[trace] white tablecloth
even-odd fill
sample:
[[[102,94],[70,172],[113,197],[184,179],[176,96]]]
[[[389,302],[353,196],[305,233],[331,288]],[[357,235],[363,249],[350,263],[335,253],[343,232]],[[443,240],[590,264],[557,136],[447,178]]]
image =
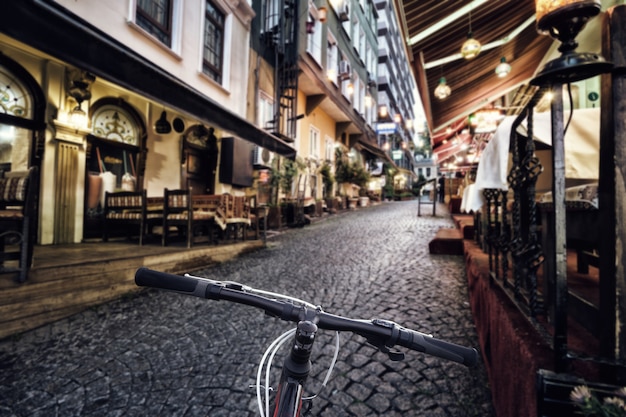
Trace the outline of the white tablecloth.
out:
[[[600,111],[599,107],[589,109],[576,109],[574,113],[564,139],[565,147],[566,178],[597,180],[599,167],[599,151]],[[466,201],[462,203],[462,212],[478,211],[484,203],[483,190],[489,188],[508,190],[507,176],[510,170],[509,164],[509,148],[511,128],[516,116],[509,116],[502,121],[481,155],[476,176],[476,180],[473,187],[468,187]],[[549,112],[535,114],[533,120],[533,136],[535,140],[551,146],[552,142],[551,121],[551,116]],[[525,121],[518,127],[517,132],[523,135],[527,134],[527,126]],[[569,112],[564,113],[564,124],[567,123]]]

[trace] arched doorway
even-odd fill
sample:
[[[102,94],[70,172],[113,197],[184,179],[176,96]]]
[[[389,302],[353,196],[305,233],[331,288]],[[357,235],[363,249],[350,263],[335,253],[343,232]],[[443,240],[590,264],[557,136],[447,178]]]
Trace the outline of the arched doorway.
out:
[[[183,156],[181,177],[185,188],[191,188],[193,194],[215,194],[215,184],[217,165],[218,150],[217,141],[213,127],[208,129],[201,125],[194,125],[187,129],[183,136],[182,147],[182,156]]]
[[[103,98],[94,103],[90,108],[91,132],[87,137],[86,162],[84,226],[84,238],[98,238],[102,236],[102,215],[105,191],[137,191],[143,189],[146,153],[146,129],[145,124],[137,111],[129,104],[122,99],[114,98]]]
[[[18,261],[19,281],[23,282],[26,278],[26,272],[32,262],[33,246],[37,237],[38,217],[39,179],[37,174],[42,159],[45,127],[44,117],[45,109],[45,97],[39,85],[26,69],[0,52],[0,178],[6,178],[5,191],[0,198],[0,209],[3,213],[0,217],[0,272],[16,270],[9,268],[5,269],[5,261]],[[20,189],[19,184],[25,183],[15,178],[28,178],[27,189]],[[17,200],[22,209],[10,209],[10,205]],[[32,167],[37,168],[32,176],[23,175]]]

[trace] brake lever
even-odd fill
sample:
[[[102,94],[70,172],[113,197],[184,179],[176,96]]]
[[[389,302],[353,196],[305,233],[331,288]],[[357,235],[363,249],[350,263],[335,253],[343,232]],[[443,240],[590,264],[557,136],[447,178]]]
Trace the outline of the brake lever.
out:
[[[367,342],[381,352],[387,354],[391,361],[400,361],[404,360],[405,356],[403,352],[393,349],[392,349],[385,345],[383,338],[370,337],[366,337]]]
[[[404,360],[405,356],[403,352],[389,348],[395,345],[399,337],[399,327],[395,322],[386,320],[374,319],[370,321],[375,325],[391,329],[391,337],[387,340],[381,337],[365,336],[368,342],[375,347],[381,352],[387,354],[391,361],[400,361]]]

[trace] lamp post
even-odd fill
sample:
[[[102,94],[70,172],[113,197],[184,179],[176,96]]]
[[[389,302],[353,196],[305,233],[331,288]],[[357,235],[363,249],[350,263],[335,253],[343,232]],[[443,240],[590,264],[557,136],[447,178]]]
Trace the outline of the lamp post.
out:
[[[565,176],[564,128],[563,85],[595,76],[609,71],[612,65],[596,54],[575,52],[578,45],[575,38],[584,27],[589,19],[599,14],[601,7],[600,0],[536,0],[537,29],[539,33],[549,35],[561,42],[559,49],[561,56],[547,63],[530,84],[552,89],[551,116],[553,161],[553,180],[552,187],[554,208],[552,213],[555,229],[553,238],[555,250],[552,261],[554,265],[554,334],[553,339],[555,366],[555,372],[563,372],[567,370],[568,363],[567,354],[567,270],[566,237]]]

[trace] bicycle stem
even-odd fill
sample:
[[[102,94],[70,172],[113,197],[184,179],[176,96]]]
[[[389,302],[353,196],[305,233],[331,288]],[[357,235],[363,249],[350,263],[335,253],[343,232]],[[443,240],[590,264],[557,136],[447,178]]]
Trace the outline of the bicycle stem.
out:
[[[284,362],[281,374],[280,384],[276,400],[276,407],[274,411],[274,417],[290,417],[300,415],[304,385],[308,377],[311,367],[311,363],[310,359],[316,334],[318,329],[317,325],[310,320],[303,320],[298,322],[296,332],[290,353]]]

